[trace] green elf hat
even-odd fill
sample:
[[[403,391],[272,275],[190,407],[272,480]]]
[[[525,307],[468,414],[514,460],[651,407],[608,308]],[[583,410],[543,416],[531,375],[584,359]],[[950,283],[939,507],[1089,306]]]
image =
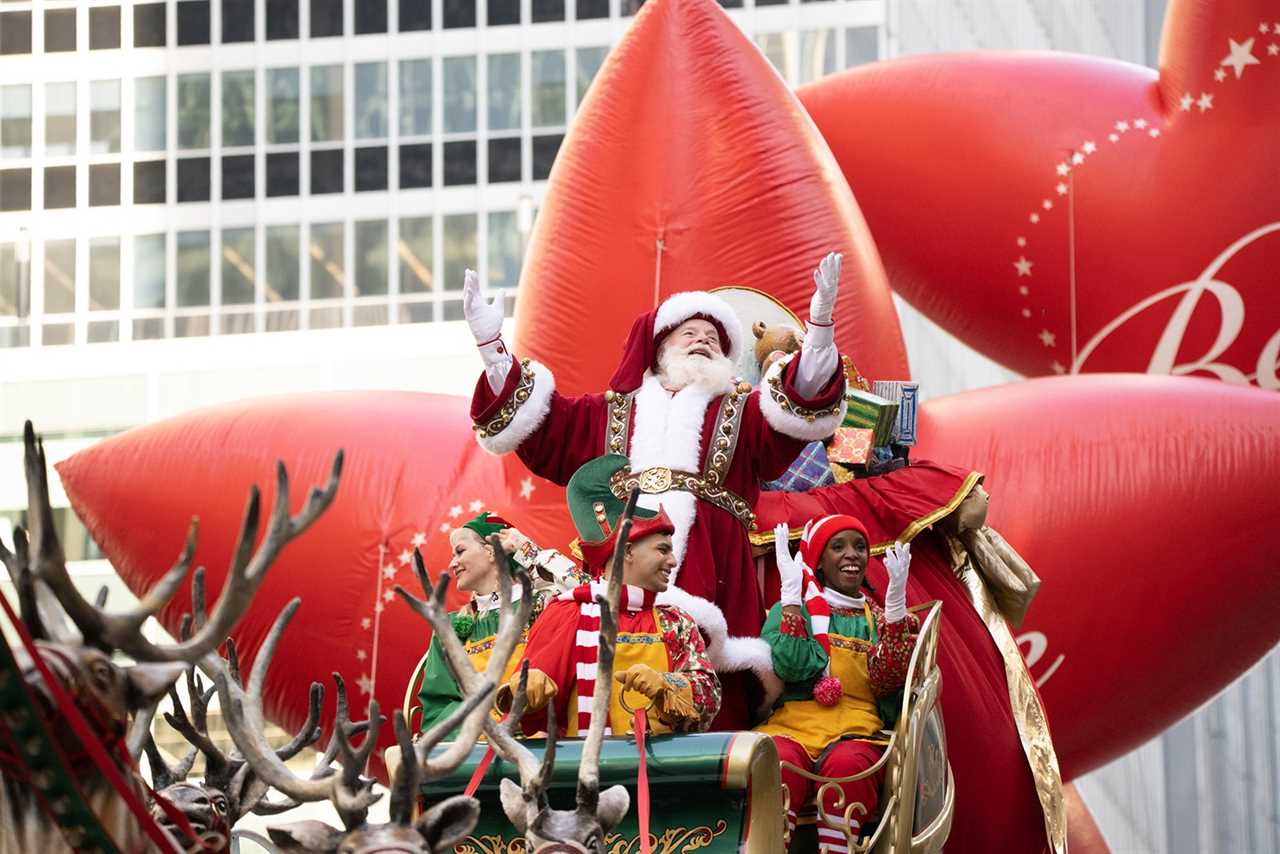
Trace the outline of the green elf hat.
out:
[[[571,517],[580,538],[580,548],[584,561],[584,567],[593,575],[599,575],[611,556],[614,549],[618,524],[625,508],[625,499],[619,497],[613,492],[612,483],[615,476],[630,463],[624,455],[609,454],[591,460],[578,469],[567,483],[566,498]],[[674,525],[664,512],[637,507],[628,540],[633,543],[647,536],[657,533],[674,534]]]
[[[498,515],[485,511],[465,523],[460,527],[472,530],[480,536],[481,540],[488,544],[488,538],[493,535],[512,527],[511,523]],[[518,566],[512,556],[501,550],[502,556],[506,558],[506,567],[513,576],[518,570]]]

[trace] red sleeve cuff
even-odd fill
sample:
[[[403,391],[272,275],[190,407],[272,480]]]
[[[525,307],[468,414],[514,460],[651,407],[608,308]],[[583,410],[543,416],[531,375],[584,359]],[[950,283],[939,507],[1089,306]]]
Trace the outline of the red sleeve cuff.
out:
[[[513,359],[502,389],[498,394],[494,394],[490,387],[486,374],[482,372],[477,381],[473,394],[470,411],[472,422],[482,424],[493,419],[506,401],[513,395],[521,377],[521,365],[517,360]]]
[[[814,397],[804,397],[798,391],[794,383],[799,364],[804,355],[803,351],[785,365],[782,372],[783,391],[791,402],[805,409],[824,409],[832,407],[840,401],[845,389],[842,360],[837,360],[837,367],[832,376]]]

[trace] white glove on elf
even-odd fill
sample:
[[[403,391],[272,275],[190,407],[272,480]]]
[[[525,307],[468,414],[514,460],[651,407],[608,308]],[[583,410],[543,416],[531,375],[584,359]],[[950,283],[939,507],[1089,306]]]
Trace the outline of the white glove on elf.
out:
[[[906,617],[906,585],[911,557],[909,543],[895,542],[885,553],[883,560],[889,577],[889,582],[885,597],[885,618],[888,623],[896,623]]]
[[[491,389],[496,395],[502,388],[514,360],[501,339],[501,329],[504,318],[504,296],[500,290],[492,301],[488,300],[475,271],[466,268],[464,275],[463,311],[484,362],[486,375]]]
[[[792,556],[788,545],[789,529],[785,523],[780,523],[775,528],[775,554],[781,582],[781,605],[802,605],[804,579],[803,565],[801,561]]]

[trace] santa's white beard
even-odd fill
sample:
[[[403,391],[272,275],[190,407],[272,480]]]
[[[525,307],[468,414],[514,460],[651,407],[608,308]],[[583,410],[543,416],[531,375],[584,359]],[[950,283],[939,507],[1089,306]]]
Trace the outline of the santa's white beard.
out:
[[[674,347],[667,347],[658,355],[659,378],[665,387],[677,391],[693,385],[716,394],[726,393],[732,388],[736,371],[735,365],[728,357],[719,354],[711,356],[694,355]]]

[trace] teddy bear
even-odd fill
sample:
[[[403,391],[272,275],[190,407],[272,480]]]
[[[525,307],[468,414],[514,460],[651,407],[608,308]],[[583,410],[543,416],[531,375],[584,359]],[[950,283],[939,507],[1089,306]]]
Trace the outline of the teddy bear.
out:
[[[756,341],[754,347],[754,355],[762,376],[778,359],[800,350],[804,340],[803,332],[794,326],[783,324],[767,324],[763,321],[756,321],[751,328]]]

